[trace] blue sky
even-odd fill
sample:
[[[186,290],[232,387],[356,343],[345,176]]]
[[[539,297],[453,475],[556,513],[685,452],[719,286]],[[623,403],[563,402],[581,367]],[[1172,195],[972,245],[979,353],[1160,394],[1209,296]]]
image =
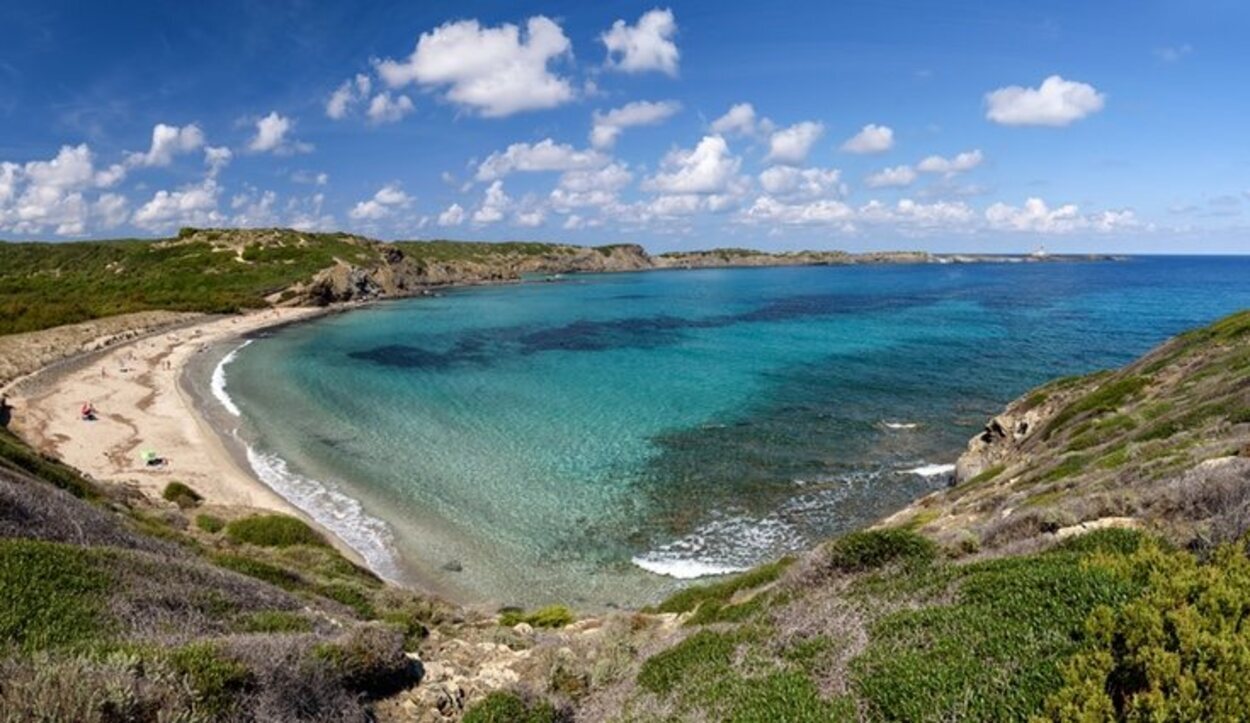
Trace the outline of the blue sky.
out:
[[[67,239],[165,235],[182,225],[277,225],[355,231],[384,238],[537,239],[589,243],[640,242],[654,250],[731,247],[1026,251],[1044,243],[1049,249],[1133,252],[1250,252],[1250,145],[1245,142],[1248,7],[1234,1],[906,2],[643,3],[225,2],[207,3],[0,2],[0,238]]]

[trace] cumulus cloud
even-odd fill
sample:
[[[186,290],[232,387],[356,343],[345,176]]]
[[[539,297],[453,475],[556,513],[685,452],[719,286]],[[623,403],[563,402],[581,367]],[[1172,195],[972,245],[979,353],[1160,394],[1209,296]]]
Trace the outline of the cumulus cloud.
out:
[[[888,167],[869,175],[865,181],[866,185],[871,188],[900,187],[908,186],[914,182],[918,175],[915,169],[907,165],[901,165],[893,167]]]
[[[438,215],[437,224],[444,227],[461,225],[466,220],[466,213],[462,206],[457,203],[454,203]]]
[[[252,152],[261,153],[270,152],[282,155],[301,152],[308,152],[312,149],[311,145],[288,138],[288,134],[294,126],[294,121],[274,111],[257,120],[255,124],[256,131],[247,148]]]
[[[214,179],[209,178],[198,184],[189,185],[174,191],[160,190],[134,213],[131,221],[136,227],[155,232],[182,226],[209,226],[222,224],[227,218],[217,209],[221,190]]]
[[[398,209],[405,208],[412,204],[413,199],[397,184],[393,183],[384,186],[380,189],[369,199],[357,203],[347,214],[353,219],[363,221],[376,221],[389,217]]]
[[[681,103],[670,100],[661,102],[639,101],[629,103],[624,106],[603,113],[596,111],[593,115],[594,124],[590,136],[591,143],[594,147],[604,149],[611,147],[624,129],[629,127],[658,124],[676,114],[681,109]]]
[[[528,19],[524,35],[518,26],[506,23],[498,27],[484,27],[476,20],[450,22],[420,36],[414,51],[407,59],[378,61],[377,74],[394,90],[410,84],[446,88],[445,99],[487,117],[503,117],[519,112],[555,107],[573,99],[574,91],[568,80],[551,72],[548,66],[552,61],[571,55],[571,44],[558,24],[542,15]]]
[[[850,222],[854,215],[854,210],[848,205],[840,201],[831,199],[821,199],[804,203],[787,203],[771,196],[766,195],[756,198],[752,205],[743,212],[740,220],[747,223],[763,223],[800,226],[805,225],[824,225]]]
[[[474,224],[483,225],[494,223],[503,219],[506,211],[512,206],[512,200],[503,189],[502,181],[496,180],[486,190],[482,203],[474,213],[472,219]]]
[[[354,78],[344,81],[331,95],[328,99],[325,106],[325,112],[328,117],[337,120],[345,118],[352,107],[368,96],[372,88],[372,81],[370,77],[364,74],[357,74]]]
[[[710,128],[714,133],[726,135],[751,135],[755,133],[757,128],[756,113],[752,103],[740,103],[732,106],[725,114],[713,121]]]
[[[984,96],[987,109],[986,117],[996,123],[1012,126],[1032,125],[1039,126],[1066,126],[1101,110],[1105,104],[1105,95],[1086,83],[1066,80],[1058,75],[1051,75],[1037,88],[1010,86],[991,91]]]
[[[680,53],[673,39],[677,31],[674,13],[669,9],[654,9],[643,14],[634,26],[618,19],[600,38],[607,51],[607,65],[614,69],[630,73],[657,71],[673,76],[677,75]]]
[[[603,191],[615,192],[620,190],[631,182],[633,175],[623,163],[613,163],[598,169],[588,170],[573,170],[565,172],[560,178],[558,186],[562,189],[574,192]]]
[[[803,163],[815,142],[820,138],[824,131],[823,123],[805,121],[772,133],[769,139],[769,152],[766,160],[776,163],[797,165]]]
[[[894,143],[893,130],[887,126],[872,124],[867,124],[858,133],[845,141],[841,146],[841,150],[852,153],[863,154],[881,153],[892,148]]]
[[[662,170],[645,181],[643,185],[644,190],[673,194],[718,193],[726,190],[736,179],[742,160],[731,154],[724,138],[718,135],[704,136],[694,149],[678,149],[669,153],[662,163]]]
[[[399,121],[414,110],[414,105],[408,96],[402,94],[394,97],[388,92],[383,92],[374,96],[369,105],[366,116],[374,123],[386,123]]]
[[[960,153],[952,158],[947,158],[937,155],[931,155],[922,160],[916,167],[921,172],[942,174],[949,177],[959,173],[968,171],[980,165],[984,159],[983,153],[978,149]]]
[[[231,161],[233,157],[233,153],[229,147],[219,147],[209,146],[204,148],[204,161],[209,170],[209,175],[213,177],[217,176]]]
[[[1083,230],[1092,230],[1105,233],[1139,227],[1140,223],[1131,209],[1104,211],[1090,215],[1082,215],[1077,205],[1068,203],[1056,208],[1050,207],[1042,198],[1028,198],[1023,205],[1018,207],[999,202],[986,209],[984,214],[990,228],[997,230],[1050,234],[1060,234]]]
[[[930,203],[917,202],[909,198],[902,198],[893,206],[874,200],[862,205],[857,211],[857,220],[865,223],[880,224],[893,224],[906,229],[921,230],[970,230],[974,228],[978,219],[975,211],[963,202],[951,202],[941,201]]]
[[[21,234],[39,234],[51,229],[56,235],[71,236],[84,234],[93,220],[103,227],[115,226],[117,217],[126,201],[116,194],[104,194],[93,201],[89,195],[94,189],[106,188],[116,184],[125,174],[125,167],[119,163],[102,170],[96,170],[93,153],[86,143],[75,146],[64,145],[53,158],[19,164],[7,162],[0,164],[0,230]]]
[[[128,164],[134,166],[169,166],[175,155],[193,152],[204,146],[205,140],[203,132],[197,125],[193,124],[181,127],[159,123],[153,129],[150,149],[145,153],[131,153],[127,158]]]
[[[764,170],[759,176],[759,182],[764,191],[773,196],[796,196],[813,197],[833,195],[845,195],[847,189],[841,181],[841,173],[839,169],[809,168],[800,169],[792,166],[784,166],[778,165]]]
[[[549,138],[535,144],[516,143],[509,146],[505,151],[492,153],[478,167],[475,178],[479,181],[491,181],[502,178],[513,172],[535,172],[580,170],[601,167],[609,162],[609,157],[595,150],[578,150],[567,144],[559,144]]]
[[[541,209],[530,209],[532,210],[518,212],[514,218],[514,222],[521,227],[532,228],[540,226],[546,221],[546,213]]]

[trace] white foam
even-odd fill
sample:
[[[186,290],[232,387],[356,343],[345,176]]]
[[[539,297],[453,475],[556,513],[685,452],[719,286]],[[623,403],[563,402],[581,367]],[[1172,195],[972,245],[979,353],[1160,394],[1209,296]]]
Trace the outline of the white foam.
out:
[[[655,574],[663,575],[679,579],[694,579],[703,577],[724,575],[743,571],[749,568],[723,565],[695,560],[672,559],[666,560],[640,556],[632,559],[633,563],[639,567]]]
[[[224,356],[215,368],[211,375],[210,384],[211,393],[226,410],[235,417],[241,417],[241,412],[227,392],[225,367],[234,361],[238,352],[250,344],[252,340],[247,340]]]
[[[740,572],[781,553],[795,549],[801,542],[798,532],[790,524],[772,515],[759,519],[743,516],[724,517],[713,520],[684,537],[632,558],[633,564],[652,573],[682,579],[689,579]]]
[[[388,524],[367,514],[358,501],[319,481],[294,473],[284,460],[274,455],[257,452],[250,446],[246,446],[247,459],[258,477],[273,490],[309,515],[360,554],[372,572],[395,582],[400,575],[393,547],[393,537]]]
[[[885,421],[881,424],[887,428],[893,430],[908,430],[918,428],[918,423],[908,422],[891,422]]]
[[[901,474],[910,474],[925,477],[929,477],[952,474],[957,467],[953,464],[927,464],[914,468],[900,471]]]

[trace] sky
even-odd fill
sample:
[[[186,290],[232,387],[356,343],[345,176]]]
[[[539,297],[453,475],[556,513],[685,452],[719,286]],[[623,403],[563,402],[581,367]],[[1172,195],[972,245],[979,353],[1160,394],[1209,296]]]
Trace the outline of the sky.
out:
[[[167,236],[183,226],[275,226],[355,232],[385,239],[545,240],[587,244],[637,242],[654,251],[723,247],[1026,252],[1036,249],[1130,253],[1250,253],[1250,145],[1247,141],[1250,4],[1232,0],[903,1],[685,2],[341,2],[226,0],[209,3],[0,1],[0,238],[52,240]]]

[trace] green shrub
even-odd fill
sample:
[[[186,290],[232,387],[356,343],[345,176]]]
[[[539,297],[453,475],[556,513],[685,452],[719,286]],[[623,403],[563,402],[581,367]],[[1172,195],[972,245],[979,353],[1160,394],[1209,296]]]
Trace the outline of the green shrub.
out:
[[[295,545],[329,546],[324,537],[301,520],[281,514],[268,514],[247,517],[230,522],[226,527],[226,535],[229,540],[237,544],[250,544],[265,547],[284,547]]]
[[[210,557],[213,562],[222,567],[269,583],[288,590],[293,589],[303,584],[303,579],[296,573],[285,568],[249,557],[225,553],[220,553]]]
[[[562,628],[575,620],[575,615],[564,605],[551,605],[539,609],[527,615],[522,611],[510,609],[504,610],[500,617],[500,626],[511,627],[521,623],[526,623],[537,628]]]
[[[556,723],[562,719],[557,710],[547,701],[529,701],[512,692],[495,691],[489,694],[483,699],[469,708],[462,719],[463,723]]]
[[[1042,478],[1043,481],[1053,481],[1060,480],[1082,471],[1088,466],[1089,460],[1086,456],[1078,454],[1071,454],[1064,457],[1060,463],[1049,470]]]
[[[1154,544],[1145,544],[1130,557],[1115,559],[1107,564],[1125,578],[1147,581],[1143,594],[1122,606],[1101,605],[1088,616],[1084,631],[1090,643],[1063,666],[1063,687],[1048,699],[1046,710],[1049,719],[1061,721],[1116,720],[1196,721],[1201,720],[1242,720],[1250,709],[1250,625],[1250,561],[1239,546],[1220,547],[1205,565],[1186,552],[1168,552]]]
[[[93,484],[84,479],[77,471],[55,460],[43,456],[39,454],[6,429],[0,428],[0,465],[29,473],[81,499],[93,500],[99,498],[100,494]],[[0,313],[0,323],[4,319]]]
[[[225,521],[218,517],[213,515],[201,513],[196,516],[195,521],[198,528],[207,533],[214,534],[221,531],[226,525]]]
[[[1082,414],[1089,413],[1099,414],[1116,410],[1125,402],[1136,395],[1149,384],[1149,379],[1142,376],[1128,376],[1123,378],[1101,384],[1088,394],[1069,403],[1048,423],[1043,436],[1048,439],[1069,421]]]
[[[340,603],[354,610],[362,619],[373,619],[376,615],[370,595],[364,590],[358,586],[346,583],[335,582],[316,586],[315,592],[322,596]]]
[[[173,502],[181,509],[188,509],[197,506],[202,502],[203,498],[191,488],[183,483],[176,481],[172,481],[165,488],[162,494],[163,498],[168,501]]]
[[[11,644],[28,651],[86,643],[99,638],[104,630],[103,607],[112,581],[97,553],[75,546],[58,543],[18,539],[0,540],[0,645]]]
[[[695,675],[695,669],[700,667],[722,665],[728,661],[741,641],[741,636],[735,633],[707,630],[702,630],[678,644],[653,656],[645,661],[639,671],[637,682],[648,691],[661,695],[670,693]]]
[[[934,559],[938,549],[932,541],[913,531],[900,528],[885,529],[852,532],[830,543],[827,549],[828,561],[831,568],[844,572],[857,572],[877,569],[891,562],[926,563]]]
[[[794,562],[794,558],[788,556],[771,563],[764,564],[720,582],[705,585],[691,586],[674,594],[655,607],[654,611],[669,613],[681,613],[690,611],[707,601],[727,602],[737,592],[761,587],[778,579],[783,571]]]
[[[997,465],[987,469],[976,475],[964,483],[964,487],[971,487],[979,485],[989,481],[999,476],[1006,469],[1005,465]]]
[[[249,668],[241,663],[227,657],[211,643],[195,643],[172,650],[169,654],[169,661],[173,669],[186,680],[194,692],[198,702],[205,712],[216,717],[225,718],[240,704],[242,695],[256,684]]]

